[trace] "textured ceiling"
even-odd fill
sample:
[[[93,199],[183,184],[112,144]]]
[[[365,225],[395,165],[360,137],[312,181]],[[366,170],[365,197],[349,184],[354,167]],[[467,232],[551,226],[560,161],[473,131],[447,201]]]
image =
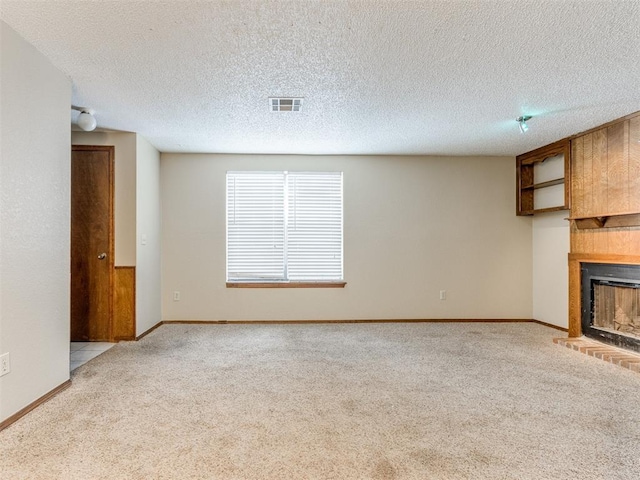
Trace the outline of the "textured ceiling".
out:
[[[100,127],[141,133],[161,151],[246,153],[514,155],[640,110],[640,0],[570,1],[482,1],[249,1],[23,1],[1,0],[1,18],[74,80],[73,103],[93,108]],[[304,96],[303,113],[270,113],[267,99],[271,96]],[[520,134],[514,118],[524,114],[533,115],[528,134]]]

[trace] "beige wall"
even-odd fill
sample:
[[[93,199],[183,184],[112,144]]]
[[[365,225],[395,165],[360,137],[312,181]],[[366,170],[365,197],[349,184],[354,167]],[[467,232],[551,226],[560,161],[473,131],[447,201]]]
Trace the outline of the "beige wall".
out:
[[[554,213],[538,214],[533,219],[533,318],[539,320],[568,329],[568,256],[570,244],[570,234],[569,223],[566,219],[568,212],[552,212]]]
[[[160,209],[159,170],[160,154],[148,141],[138,134],[136,145],[137,149],[136,158],[137,171],[136,180],[136,209],[137,227],[136,270],[136,335],[140,335],[161,321],[160,277],[161,273],[160,266],[161,262],[160,251]]]
[[[70,130],[71,82],[42,55],[0,20],[0,113],[0,192],[0,353],[10,352],[12,372],[0,378],[0,421],[4,420],[69,379],[69,219]]]
[[[532,246],[531,219],[515,216],[515,172],[513,158],[350,156],[294,156],[161,154],[162,223],[162,299],[164,320],[239,320],[458,318],[532,318]],[[345,289],[225,289],[225,171],[244,170],[331,170],[344,172],[344,215]],[[173,291],[181,291],[181,301],[172,301]],[[439,290],[447,290],[447,300],[439,300]]]
[[[85,145],[114,145],[115,154],[115,266],[136,266],[136,134],[125,132],[91,132],[73,131],[71,138],[72,144]]]

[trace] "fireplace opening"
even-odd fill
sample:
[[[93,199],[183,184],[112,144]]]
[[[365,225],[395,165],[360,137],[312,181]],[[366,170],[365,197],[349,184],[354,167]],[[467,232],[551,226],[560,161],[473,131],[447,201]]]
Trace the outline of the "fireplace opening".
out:
[[[582,330],[584,335],[611,344],[632,350],[640,353],[640,265],[596,264],[584,263],[581,267],[582,279]]]

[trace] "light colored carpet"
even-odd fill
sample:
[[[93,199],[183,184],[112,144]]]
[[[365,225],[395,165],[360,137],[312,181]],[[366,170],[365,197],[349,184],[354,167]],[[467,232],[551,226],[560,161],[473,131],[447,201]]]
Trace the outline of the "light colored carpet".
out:
[[[462,324],[227,325],[165,325],[137,343],[122,343],[75,371],[73,386],[0,433],[0,478],[5,479],[557,479],[640,479],[640,375],[552,344],[559,332],[536,324]]]

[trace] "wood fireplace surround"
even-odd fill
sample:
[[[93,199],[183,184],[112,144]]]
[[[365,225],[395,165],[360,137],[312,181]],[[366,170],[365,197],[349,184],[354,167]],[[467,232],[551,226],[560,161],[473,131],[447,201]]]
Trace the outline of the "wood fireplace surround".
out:
[[[581,320],[581,264],[598,263],[628,265],[640,265],[640,112],[639,112],[570,138],[571,148],[570,188],[571,193],[570,210],[569,297],[569,337],[578,337],[582,335]]]

